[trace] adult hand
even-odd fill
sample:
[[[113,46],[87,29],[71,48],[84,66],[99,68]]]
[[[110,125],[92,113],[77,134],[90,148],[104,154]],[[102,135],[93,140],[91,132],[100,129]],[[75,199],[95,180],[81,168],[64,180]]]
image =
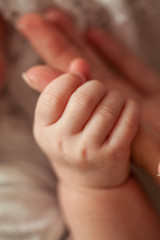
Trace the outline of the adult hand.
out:
[[[124,46],[112,36],[109,34],[96,29],[90,29],[84,38],[77,30],[72,21],[66,14],[58,10],[51,10],[45,14],[45,17],[37,14],[29,14],[20,18],[18,22],[18,27],[23,34],[27,38],[38,53],[50,66],[53,66],[63,71],[67,70],[70,62],[75,58],[82,57],[88,61],[91,67],[92,77],[98,79],[106,85],[108,89],[118,89],[127,97],[131,97],[140,103],[141,109],[141,124],[138,133],[134,142],[132,151],[133,159],[138,165],[148,171],[148,172],[156,181],[160,183],[160,180],[157,176],[157,169],[160,158],[160,83],[159,76],[133,53]]]

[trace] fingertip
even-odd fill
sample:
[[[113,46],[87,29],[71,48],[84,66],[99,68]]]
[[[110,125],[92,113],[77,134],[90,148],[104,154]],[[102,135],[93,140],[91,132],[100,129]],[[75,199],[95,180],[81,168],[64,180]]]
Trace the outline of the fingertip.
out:
[[[44,65],[40,65],[32,67],[24,73],[22,73],[22,78],[27,84],[29,86],[33,89],[41,92],[51,81],[60,76],[60,75],[64,73],[60,71],[51,67]]]
[[[44,88],[41,83],[36,84],[38,83],[37,82],[31,79],[33,78],[29,76],[31,75],[28,76],[28,74],[24,72],[21,74],[21,76],[22,78],[27,85],[28,86],[34,90],[38,92],[41,92]]]
[[[78,74],[84,77],[84,81],[86,81],[90,79],[91,75],[91,73],[89,65],[90,64],[86,63],[88,62],[80,58],[75,58],[77,59],[74,59],[71,63],[69,67],[69,72],[73,73]]]
[[[19,18],[18,19],[15,23],[15,28],[21,32],[23,32],[27,30],[31,30],[35,27],[33,26],[36,26],[38,22],[42,21],[42,17],[38,14],[34,13],[28,13],[30,14],[26,14],[22,16]]]

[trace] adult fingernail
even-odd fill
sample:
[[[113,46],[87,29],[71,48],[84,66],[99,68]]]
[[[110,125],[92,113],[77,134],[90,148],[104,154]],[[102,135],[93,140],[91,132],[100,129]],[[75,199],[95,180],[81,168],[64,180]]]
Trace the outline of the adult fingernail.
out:
[[[34,77],[33,79],[31,74],[31,76],[27,76],[27,75],[25,72],[21,74],[22,79],[24,80],[27,85],[28,86],[34,90],[39,92],[40,91],[42,90],[40,89],[39,86],[36,85],[34,81]]]
[[[28,84],[26,85],[30,84],[30,80],[24,71],[21,75],[22,79]]]

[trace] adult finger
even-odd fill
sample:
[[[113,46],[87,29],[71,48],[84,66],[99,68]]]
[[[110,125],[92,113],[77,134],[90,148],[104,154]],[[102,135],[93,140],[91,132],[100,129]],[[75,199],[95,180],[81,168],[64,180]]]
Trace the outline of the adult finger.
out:
[[[54,27],[56,26],[60,28],[70,39],[75,44],[79,47],[82,48],[84,47],[82,42],[82,38],[80,36],[80,32],[78,31],[74,21],[68,14],[59,9],[55,8],[48,9],[50,10],[45,11],[43,15],[46,20]]]
[[[24,73],[22,75],[23,80],[27,83],[28,86],[35,90],[39,92],[43,91],[46,86],[52,81],[56,78],[63,74],[63,72],[49,66],[45,65],[40,65],[32,67]]]
[[[160,186],[160,177],[157,176],[158,166],[160,159],[160,145],[159,141],[156,136],[155,132],[146,124],[145,124],[142,122],[140,126],[139,130],[132,145],[132,158],[135,163],[141,168],[144,169]]]
[[[60,30],[56,27],[51,26],[41,15],[35,14],[28,14],[23,16],[19,19],[17,23],[17,27],[20,31],[29,41],[38,53],[48,64],[57,68],[58,68],[63,71],[67,71],[69,64],[73,59],[77,57],[81,57],[82,55],[72,44],[72,43],[68,38],[64,36]]]
[[[32,67],[24,73],[22,74],[22,78],[24,79],[28,86],[39,92],[43,91],[46,86],[52,81],[56,78],[65,73],[61,71],[52,67],[45,65],[39,65],[37,66]],[[85,80],[89,80],[90,76],[90,68],[87,62],[82,59],[74,59],[71,63],[68,70],[70,73],[74,73],[78,75],[78,74],[85,78]]]
[[[77,49],[78,51],[82,52],[86,59],[90,61],[90,64],[94,71],[95,73],[95,65],[97,69],[101,69],[105,68],[105,73],[110,76],[114,73],[113,72],[104,62],[100,55],[96,52],[93,49],[86,41],[84,41],[83,33],[77,29],[77,27],[73,18],[66,13],[59,9],[52,8],[45,12],[44,15],[45,19],[54,27],[56,26],[61,30],[64,35],[68,37],[72,43]],[[99,76],[95,75],[94,77],[95,79]]]
[[[113,65],[117,68],[134,84],[143,91],[155,91],[160,88],[159,80],[159,76],[153,71],[151,69],[147,64],[140,60],[140,58],[134,53],[121,43],[114,37],[110,34],[106,32],[105,33],[100,30],[96,29],[90,29],[87,34],[88,37],[107,59],[111,61]]]

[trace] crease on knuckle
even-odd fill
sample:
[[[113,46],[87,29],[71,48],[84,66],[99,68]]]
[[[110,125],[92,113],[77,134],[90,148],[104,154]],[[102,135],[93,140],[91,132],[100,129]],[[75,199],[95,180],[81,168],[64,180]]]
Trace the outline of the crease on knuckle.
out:
[[[76,86],[78,82],[78,86],[80,82],[81,84],[81,79],[77,74],[73,73],[66,73],[62,76],[65,76],[66,80],[66,81],[70,81],[71,84],[75,85],[76,83]]]
[[[54,92],[48,92],[50,91],[46,92],[44,96],[43,97],[43,101],[41,101],[41,105],[43,105],[40,107],[46,107],[48,108],[53,107],[53,104],[58,107],[62,105],[64,102],[64,96],[63,96],[59,94],[55,94]]]
[[[77,104],[83,107],[90,107],[92,106],[94,101],[94,97],[88,94],[84,91],[78,91],[73,97],[73,101]]]
[[[99,88],[100,89],[104,89],[105,87],[105,85],[101,82],[97,80],[92,80],[91,79],[90,84],[94,85],[97,89]]]
[[[97,113],[101,115],[102,117],[107,119],[110,120],[116,116],[118,115],[118,111],[117,110],[114,106],[110,105],[103,105],[102,107],[97,110]]]
[[[131,118],[126,120],[126,124],[127,128],[131,129],[135,129],[136,123],[135,119],[132,118],[131,120]]]

